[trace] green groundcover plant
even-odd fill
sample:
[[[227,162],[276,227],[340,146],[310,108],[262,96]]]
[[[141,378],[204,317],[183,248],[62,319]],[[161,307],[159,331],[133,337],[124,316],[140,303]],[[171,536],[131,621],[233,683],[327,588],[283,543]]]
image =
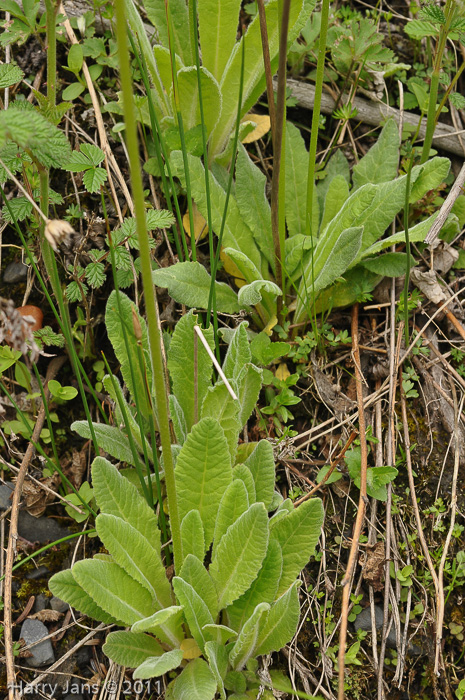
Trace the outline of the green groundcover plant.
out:
[[[299,323],[312,316],[315,301],[317,310],[349,305],[372,290],[383,276],[401,276],[406,270],[406,253],[382,253],[387,248],[405,241],[405,233],[401,231],[383,238],[386,230],[404,206],[407,175],[398,176],[400,142],[396,122],[388,120],[377,141],[353,169],[351,177],[347,158],[338,150],[330,159],[315,190],[311,212],[306,210],[307,190],[306,174],[308,153],[299,131],[291,122],[286,125],[286,168],[285,209],[287,229],[283,266],[289,281],[289,292],[296,295],[294,322]],[[264,326],[276,313],[276,296],[282,292],[273,279],[274,267],[270,207],[265,194],[266,178],[240,145],[237,160],[234,194],[230,198],[223,237],[224,251],[236,265],[246,283],[236,294],[231,290],[217,298],[217,310],[230,313],[254,306]],[[204,308],[210,282],[209,274],[197,263],[185,262],[153,272],[155,284],[167,288],[174,299],[192,307]],[[410,203],[415,203],[443,182],[449,171],[450,164],[447,158],[435,157],[411,170]],[[217,168],[212,173],[210,189],[213,227],[219,232],[226,194],[224,171]],[[202,161],[194,156],[189,156],[190,182],[192,195],[202,215],[207,216],[207,202],[203,186],[204,178]],[[434,215],[410,227],[410,241],[423,241]],[[172,152],[171,159],[173,171],[185,185],[182,152]],[[311,235],[306,230],[307,215],[311,220]]]
[[[166,549],[155,512],[146,502],[129,471],[121,472],[107,459],[97,456],[92,465],[93,492],[100,512],[96,520],[96,530],[108,552],[76,563],[72,569],[55,574],[49,583],[53,593],[96,620],[131,628],[110,633],[103,649],[114,662],[133,668],[136,679],[157,677],[179,668],[180,672],[167,688],[167,699],[255,698],[258,686],[255,657],[280,649],[293,638],[299,621],[298,575],[314,552],[324,518],[321,499],[310,499],[296,509],[275,490],[275,469],[272,445],[267,441],[238,444],[238,435],[254,407],[261,387],[261,371],[251,363],[251,353],[244,322],[234,332],[222,368],[237,397],[233,398],[223,380],[213,382],[210,358],[202,345],[194,346],[196,318],[191,311],[179,321],[166,349],[171,382],[170,409],[177,443],[171,447],[175,458],[176,495],[181,523],[181,556],[171,581],[167,576],[163,554]],[[138,413],[128,401],[115,410],[121,426],[95,426],[101,446],[118,459],[134,464],[134,457],[127,445],[130,431],[141,454],[153,454],[153,445],[147,448],[149,401],[153,379],[148,354],[137,355],[146,340],[147,329],[134,304],[122,292],[113,292],[108,302],[106,323],[131,398],[137,399]],[[123,394],[114,377],[106,376],[103,381],[114,396]],[[72,425],[82,435],[87,435],[90,427],[81,421]],[[213,348],[213,330],[203,331],[208,344]],[[145,482],[150,482],[148,467]]]

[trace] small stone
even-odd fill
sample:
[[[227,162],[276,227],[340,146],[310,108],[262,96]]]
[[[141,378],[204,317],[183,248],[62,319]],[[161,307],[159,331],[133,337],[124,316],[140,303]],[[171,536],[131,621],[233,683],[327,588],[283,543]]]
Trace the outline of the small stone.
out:
[[[5,510],[12,506],[12,495],[14,490],[14,486],[8,482],[0,485],[0,510]]]
[[[40,612],[48,608],[50,599],[49,597],[42,593],[41,593],[36,596],[36,597],[34,605],[34,611],[35,613]]]
[[[11,262],[5,269],[3,276],[3,282],[6,284],[13,284],[25,282],[27,278],[28,268],[24,263],[20,262]]]
[[[48,575],[49,573],[49,569],[45,565],[41,565],[27,573],[25,577],[26,579],[31,580],[36,580],[44,577]]]
[[[371,633],[372,627],[371,607],[367,607],[359,614],[354,622],[354,626],[356,630],[361,629]],[[374,605],[375,617],[375,624],[377,631],[383,627],[384,616],[383,609],[379,606]],[[393,621],[386,641],[386,646],[389,648],[397,648],[395,627]]]
[[[69,604],[54,596],[50,600],[50,605],[51,609],[59,612],[64,613],[69,609]]]
[[[63,527],[52,518],[46,517],[35,518],[25,511],[20,511],[18,525],[18,534],[23,538],[31,542],[45,543],[51,541],[58,540],[70,534],[69,530]]]
[[[28,645],[38,642],[29,650],[33,656],[24,660],[30,666],[35,668],[48,665],[54,662],[55,658],[52,645],[50,639],[44,639],[49,633],[47,628],[41,621],[27,618],[21,626],[20,636],[25,642]]]

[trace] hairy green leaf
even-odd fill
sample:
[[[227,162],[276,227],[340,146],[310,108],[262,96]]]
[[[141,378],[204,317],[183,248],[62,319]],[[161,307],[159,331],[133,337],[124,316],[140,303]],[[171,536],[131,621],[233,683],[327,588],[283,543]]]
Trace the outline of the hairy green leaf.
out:
[[[362,266],[372,272],[383,276],[392,277],[400,277],[406,273],[408,255],[405,253],[388,253],[375,258],[363,259]]]
[[[193,65],[185,68],[181,68],[177,74],[178,82],[178,93],[181,113],[183,120],[183,125],[186,130],[191,129],[201,123],[199,100],[197,68]],[[202,98],[204,114],[204,122],[207,139],[219,120],[221,112],[221,97],[219,85],[211,73],[203,67],[200,68]],[[174,105],[174,98],[171,90],[172,100]]]
[[[264,614],[270,610],[270,604],[261,601],[255,608],[251,616],[246,620],[230,653],[229,658],[231,664],[234,670],[242,670],[253,654],[258,640],[260,624]]]
[[[192,308],[207,309],[211,283],[211,277],[203,265],[195,261],[177,262],[169,267],[156,269],[151,273],[156,286],[168,288],[170,296],[178,302]],[[215,281],[215,287],[217,310],[223,313],[237,313],[240,309],[236,293],[225,283]]]
[[[237,449],[237,444],[240,430],[242,426],[239,420],[239,415],[241,407],[239,401],[232,398],[226,385],[222,382],[218,382],[214,387],[209,388],[202,404],[201,413],[201,418],[209,417],[217,420],[223,429],[229,448],[231,456],[231,462],[234,462]]]
[[[293,510],[290,514],[275,522],[270,521],[270,535],[272,539],[276,539],[281,547],[283,558],[283,570],[277,594],[282,594],[294,581],[296,577],[308,562],[314,551],[320,536],[324,517],[321,499],[309,499]]]
[[[296,631],[299,620],[300,610],[298,591],[299,581],[295,581],[291,586],[273,605],[265,618],[262,618],[258,638],[257,646],[255,650],[256,655],[268,654],[272,651],[277,651],[290,642]]]
[[[201,517],[199,511],[194,509],[188,512],[184,517],[181,523],[181,534],[182,556],[184,561],[188,555],[194,555],[202,561],[205,554],[205,545],[204,530]]]
[[[194,425],[178,455],[175,473],[179,512],[181,519],[193,509],[197,509],[201,516],[205,531],[205,547],[209,546],[212,540],[219,505],[224,492],[232,480],[231,460],[228,445],[223,430],[217,421],[211,418],[204,418]]]
[[[262,301],[263,294],[266,293],[273,295],[274,297],[282,295],[282,292],[278,285],[268,280],[256,280],[242,287],[239,291],[238,298],[241,308],[245,308],[250,306],[254,306]]]
[[[184,615],[192,635],[203,652],[205,640],[202,630],[203,625],[212,624],[214,621],[208,607],[201,596],[194,590],[194,588],[180,577],[175,576],[172,581],[173,589],[180,604],[183,608]]]
[[[217,2],[217,0],[199,0],[198,5],[199,33],[203,64],[219,82],[236,41],[237,29],[239,18],[240,0],[233,0],[229,2]]]
[[[190,662],[176,679],[174,683],[173,696],[176,700],[213,700],[217,689],[217,683],[214,676],[207,663],[202,658],[197,658]]]
[[[194,355],[194,326],[198,325],[197,316],[190,312],[181,317],[177,324],[171,340],[168,352],[168,367],[172,382],[173,392],[182,409],[188,430],[190,430],[198,418],[195,414],[196,407],[195,400],[195,392],[197,392],[197,405],[199,410],[211,381],[212,368],[211,361],[202,344],[198,340],[197,363],[197,377],[195,376]],[[214,350],[213,332],[211,328],[201,331],[210,346]]]
[[[178,667],[183,659],[183,650],[176,649],[164,653],[160,656],[149,658],[144,661],[133,671],[133,679],[147,679],[161,676]]]
[[[256,492],[256,498],[258,502],[263,502],[268,511],[269,510],[273,497],[275,481],[275,466],[272,444],[266,440],[261,440],[257,445],[252,453],[245,462],[253,476]]]
[[[71,569],[67,569],[56,574],[49,580],[49,588],[54,595],[86,615],[105,624],[111,624],[120,622],[120,617],[114,617],[98,606],[88,593],[80,586],[74,577]]]
[[[298,128],[288,121],[286,127],[286,147],[285,151],[286,167],[285,207],[288,230],[291,237],[298,234],[306,235],[307,201],[307,187],[308,153],[303,139]],[[310,214],[312,235],[316,235],[319,225],[319,205],[316,190],[314,189],[312,210]]]
[[[163,649],[154,638],[146,634],[140,632],[124,631],[116,631],[109,634],[106,639],[103,649],[104,653],[113,661],[118,664],[131,668],[135,668],[151,657],[163,655]]]
[[[269,535],[268,530],[268,519],[265,507],[260,502],[250,506],[229,528],[218,545],[209,570],[217,589],[220,609],[230,604],[246,591],[256,577],[261,567],[267,548]]]
[[[395,179],[397,175],[400,142],[399,135],[399,127],[394,119],[389,119],[383,128],[375,144],[371,147],[367,153],[353,168],[353,182],[354,190],[365,184],[370,183],[375,184],[390,181]]]
[[[220,502],[214,529],[213,556],[214,556],[221,539],[231,525],[235,523],[242,514],[246,512],[249,506],[248,493],[245,485],[242,480],[233,480],[226,489]]]
[[[179,573],[180,577],[194,589],[196,593],[200,596],[207,606],[212,616],[215,618],[218,611],[218,600],[215,587],[209,574],[199,558],[192,554],[188,554],[184,561]]]

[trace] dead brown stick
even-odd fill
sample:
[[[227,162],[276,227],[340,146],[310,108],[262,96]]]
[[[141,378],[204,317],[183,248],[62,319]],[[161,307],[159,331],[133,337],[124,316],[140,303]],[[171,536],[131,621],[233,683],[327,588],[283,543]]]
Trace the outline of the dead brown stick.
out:
[[[9,700],[15,700],[19,697],[15,690],[15,676],[12,627],[12,569],[16,553],[16,543],[18,536],[18,525],[19,507],[23,485],[28,467],[35,452],[35,444],[39,439],[46,417],[45,405],[41,405],[31,439],[21,463],[16,482],[12,505],[9,536],[5,567],[4,592],[4,628],[5,650],[8,694]],[[65,357],[53,358],[48,367],[45,383],[45,399],[49,399],[48,385],[49,381],[54,378],[61,367],[66,361]]]
[[[454,183],[451,188],[449,193],[440,210],[438,215],[425,238],[425,243],[430,244],[437,238],[458,196],[462,194],[462,189],[465,182],[465,163],[464,163]]]
[[[343,448],[339,454],[336,458],[331,464],[330,468],[323,478],[320,483],[319,483],[311,489],[311,491],[305,494],[301,498],[294,502],[294,507],[296,507],[302,503],[307,500],[312,496],[326,483],[333,472],[338,465],[342,460],[347,450],[352,443],[355,439],[357,435],[357,431],[352,431],[351,435]]]
[[[366,508],[367,498],[367,447],[362,378],[358,340],[358,316],[359,306],[357,302],[352,309],[351,330],[353,353],[355,368],[356,389],[359,417],[359,428],[361,455],[360,488],[360,494],[357,514],[349,556],[345,574],[341,584],[343,588],[340,635],[338,661],[339,670],[338,687],[338,700],[344,700],[344,682],[345,660],[349,602],[352,576],[356,561]]]
[[[358,111],[352,121],[362,122],[371,126],[378,126],[389,117],[393,118],[399,123],[402,118],[404,124],[409,123],[416,129],[420,119],[418,115],[408,112],[403,112],[384,103],[366,99],[356,96],[352,101],[352,107]],[[438,123],[433,141],[435,147],[456,155],[463,158],[463,149],[455,129],[449,125]],[[289,79],[287,85],[300,106],[312,110],[314,105],[315,89],[314,85],[305,82]],[[330,114],[334,111],[336,104],[335,98],[323,91],[321,108],[322,114]],[[425,130],[425,124],[420,124],[419,139],[424,138]],[[347,103],[349,95],[345,94],[342,100],[343,104]]]

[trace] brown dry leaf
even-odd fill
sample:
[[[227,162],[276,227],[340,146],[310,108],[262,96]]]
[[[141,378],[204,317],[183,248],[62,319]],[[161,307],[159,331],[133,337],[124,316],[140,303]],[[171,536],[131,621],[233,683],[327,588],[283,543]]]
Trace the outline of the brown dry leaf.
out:
[[[448,299],[443,287],[438,283],[436,272],[431,270],[424,272],[417,268],[411,269],[410,278],[413,283],[426,297],[436,305],[440,305]]]
[[[61,466],[64,472],[76,489],[79,489],[82,483],[84,474],[85,474],[87,467],[87,449],[80,450],[82,451],[73,450],[71,460],[68,460],[67,464]]]
[[[207,223],[205,219],[198,209],[196,204],[193,202],[193,216],[194,224],[195,240],[196,242],[205,238],[208,234],[208,228]],[[187,234],[191,237],[190,223],[189,210],[183,215],[183,226]]]
[[[49,609],[44,609],[32,615],[28,615],[29,619],[36,619],[44,623],[49,622],[54,622],[58,621],[62,616],[63,618],[63,613],[55,610]]]
[[[385,562],[385,546],[383,542],[378,542],[372,547],[367,547],[365,552],[362,551],[359,562],[363,569],[362,576],[372,586],[375,591],[383,591],[384,585],[382,581],[384,576]]]
[[[30,480],[26,480],[23,486],[22,493],[22,497],[26,507],[26,510],[34,517],[39,518],[44,512],[47,505],[55,500],[55,495],[41,488],[37,483]],[[60,476],[56,474],[54,475],[40,480],[40,482],[50,489],[54,490],[60,481]]]
[[[249,122],[254,122],[257,126],[243,138],[242,143],[247,144],[258,140],[264,136],[271,129],[271,123],[269,115],[265,115],[249,113],[242,118],[242,123]]]
[[[347,396],[333,383],[332,378],[327,375],[319,369],[316,363],[312,362],[311,372],[316,390],[323,403],[330,408],[336,413],[345,413],[353,410],[354,402]]]
[[[194,638],[186,638],[181,642],[180,647],[184,654],[182,658],[189,660],[197,658],[201,656],[202,652]]]

